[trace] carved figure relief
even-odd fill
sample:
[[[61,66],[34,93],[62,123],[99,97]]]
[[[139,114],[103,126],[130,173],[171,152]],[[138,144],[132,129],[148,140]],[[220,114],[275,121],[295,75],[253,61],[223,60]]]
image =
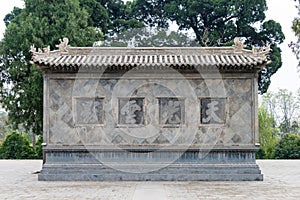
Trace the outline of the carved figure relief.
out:
[[[159,118],[160,124],[171,125],[185,124],[184,123],[184,100],[182,100],[175,98],[160,98],[159,101]]]
[[[226,100],[225,98],[205,98],[201,99],[201,123],[204,124],[224,124],[225,122],[226,114],[225,110]]]
[[[103,98],[86,98],[82,97],[84,98],[76,98],[75,101],[76,110],[75,117],[75,123],[78,124],[103,124]]]
[[[144,123],[143,108],[143,98],[120,98],[119,101],[119,124],[142,124]]]

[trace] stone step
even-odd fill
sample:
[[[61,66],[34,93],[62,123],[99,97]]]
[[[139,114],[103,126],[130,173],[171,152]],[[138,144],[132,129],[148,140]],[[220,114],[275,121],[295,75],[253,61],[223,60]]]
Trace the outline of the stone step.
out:
[[[59,174],[40,174],[38,178],[39,181],[263,181],[263,174],[181,174],[183,173],[175,174],[139,174],[141,173],[133,174],[129,174],[123,173],[125,174],[65,174],[67,175]]]
[[[62,181],[108,181],[118,181],[122,180],[127,181],[176,181],[174,180],[183,181],[189,181],[187,180],[198,181],[212,180],[227,181],[262,180],[263,176],[257,164],[253,163],[229,163],[215,164],[193,163],[146,163],[105,163],[105,165],[100,163],[96,164],[64,164],[60,163],[44,164],[43,168],[39,176],[39,180]]]
[[[43,169],[39,175],[39,180],[50,180],[52,181],[57,180],[66,181],[71,180],[86,181],[90,180],[95,181],[118,181],[122,180],[131,181],[172,181],[176,180],[180,181],[195,180],[193,181],[202,180],[217,180],[224,181],[237,180],[235,181],[244,180],[262,180],[262,175],[259,167],[255,164],[241,164],[237,165],[229,164],[210,164],[206,165],[202,164],[171,164],[166,167],[158,168],[153,168],[153,166],[157,167],[158,165],[145,164],[141,165],[125,164],[113,165],[113,168],[103,165],[77,165],[72,165],[53,164],[49,165],[44,165]]]
[[[100,168],[102,169],[96,168],[55,168],[57,169],[52,168],[46,169],[48,168],[44,168],[42,172],[46,174],[49,173],[65,174],[80,173],[90,174],[97,173],[105,174],[124,173],[130,173],[134,174],[136,173],[161,174],[165,173],[172,174],[182,173],[195,174],[208,174],[206,173],[219,174],[225,173],[228,174],[253,174],[260,173],[260,170],[257,168],[242,168],[230,169],[226,168],[222,169],[208,168],[165,168],[156,170],[154,169],[123,169],[117,168],[118,169],[107,168]]]

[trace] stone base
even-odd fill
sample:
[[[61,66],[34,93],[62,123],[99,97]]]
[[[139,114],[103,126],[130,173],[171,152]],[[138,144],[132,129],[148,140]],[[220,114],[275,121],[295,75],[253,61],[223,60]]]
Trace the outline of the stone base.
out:
[[[260,171],[257,165],[241,165],[237,166],[228,164],[229,165],[193,165],[186,164],[182,165],[171,165],[155,172],[141,173],[132,173],[119,171],[100,165],[96,166],[92,165],[76,166],[45,166],[39,175],[38,180],[43,181],[259,181],[263,180],[263,176]],[[147,167],[146,165],[141,167]]]
[[[41,181],[263,181],[263,176],[259,168],[255,161],[255,149],[216,149],[210,150],[200,149],[202,150],[190,149],[186,151],[174,150],[152,151],[154,150],[134,150],[120,151],[104,150],[100,151],[95,149],[82,149],[73,150],[59,149],[45,150],[46,161],[41,172],[37,179]]]

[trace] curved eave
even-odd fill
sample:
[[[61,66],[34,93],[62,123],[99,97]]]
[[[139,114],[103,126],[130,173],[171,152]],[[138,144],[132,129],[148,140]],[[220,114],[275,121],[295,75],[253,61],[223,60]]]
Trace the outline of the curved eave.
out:
[[[165,70],[169,68],[184,72],[184,71],[188,72],[193,71],[213,71],[217,70],[223,72],[256,72],[262,69],[266,64],[262,63],[259,65],[246,65],[242,67],[238,65],[217,65],[219,64],[211,65],[200,65],[202,64],[194,65],[187,64],[179,65],[168,64],[160,65],[148,65],[142,66],[138,64],[118,65],[80,65],[76,64],[58,65],[53,66],[53,65],[36,64],[39,68],[45,71],[56,72],[74,73],[81,72],[101,72],[105,71],[110,72],[129,71],[135,68],[142,71],[153,70]]]
[[[201,55],[174,55],[169,55],[62,55],[51,57],[45,57],[33,60],[33,63],[39,66],[41,69],[48,70],[55,72],[76,72],[80,70],[88,71],[107,70],[130,70],[136,67],[145,70],[158,70],[168,68],[168,67],[182,71],[195,69],[208,70],[217,69],[221,71],[248,71],[259,70],[269,62],[268,60],[257,57],[241,54],[215,54],[211,55],[207,54]]]

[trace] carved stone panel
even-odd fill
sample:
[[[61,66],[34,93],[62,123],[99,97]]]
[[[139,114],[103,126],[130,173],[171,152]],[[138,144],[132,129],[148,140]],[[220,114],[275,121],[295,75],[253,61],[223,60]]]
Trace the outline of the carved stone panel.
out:
[[[144,124],[144,107],[143,109],[144,103],[144,98],[138,97],[129,98],[120,98],[119,101],[119,124],[122,125],[139,125]]]
[[[184,103],[184,99],[172,98],[159,98],[158,103],[159,101],[159,120],[160,124],[165,125],[180,125],[185,123]]]
[[[103,124],[104,119],[103,102],[103,98],[96,98],[82,97],[78,97],[80,98],[75,98],[75,125],[79,125],[96,124]]]
[[[226,120],[226,99],[224,98],[201,98],[200,102],[201,106],[201,117],[200,115],[201,123],[204,124],[225,124]]]

